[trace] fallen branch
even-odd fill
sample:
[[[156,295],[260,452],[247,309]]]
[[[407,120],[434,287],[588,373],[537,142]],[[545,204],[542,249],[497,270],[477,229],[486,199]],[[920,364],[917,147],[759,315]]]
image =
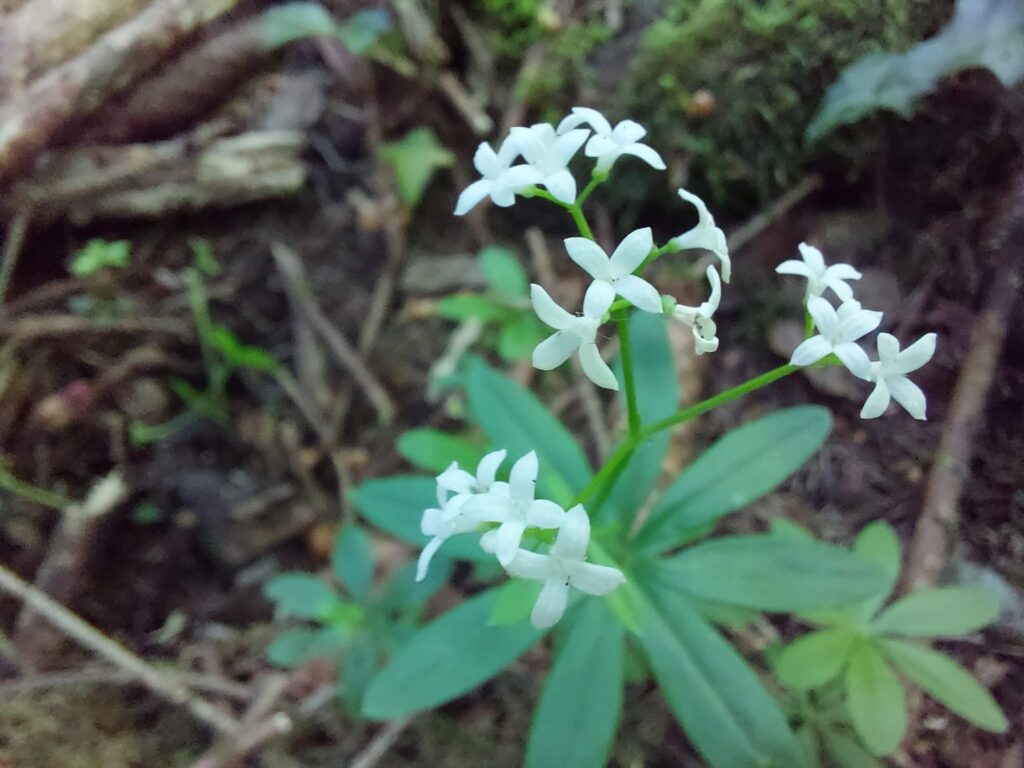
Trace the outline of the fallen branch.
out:
[[[0,590],[20,599],[71,638],[118,667],[133,675],[152,692],[170,702],[187,708],[197,719],[223,734],[235,734],[240,724],[235,718],[194,694],[180,677],[156,668],[67,609],[5,567],[0,564]]]
[[[193,330],[189,323],[174,318],[158,317],[141,317],[99,321],[76,315],[35,315],[16,318],[0,318],[0,337],[8,337],[20,343],[47,338],[58,338],[65,340],[71,336],[117,334],[154,333],[165,334],[187,340],[192,338]]]

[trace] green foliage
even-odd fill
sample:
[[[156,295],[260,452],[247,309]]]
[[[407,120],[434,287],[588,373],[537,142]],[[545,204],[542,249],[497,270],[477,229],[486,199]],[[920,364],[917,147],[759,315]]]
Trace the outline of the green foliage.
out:
[[[417,468],[436,473],[442,472],[454,461],[463,467],[475,466],[484,455],[484,450],[466,438],[429,428],[420,428],[407,431],[400,436],[397,442],[397,452]]]
[[[693,538],[694,533],[706,530],[708,525],[765,494],[785,480],[819,449],[831,430],[831,417],[826,409],[815,406],[801,406],[775,412],[733,430],[712,445],[668,487],[653,508],[649,519],[638,535],[638,544],[653,552],[664,552]]]
[[[354,525],[347,525],[342,528],[337,537],[331,560],[334,573],[340,582],[356,599],[363,600],[368,596],[373,577],[374,562],[371,542],[368,535],[360,528]]]
[[[989,693],[965,670],[946,655],[898,638],[907,637],[925,638],[959,636],[976,631],[992,621],[1000,608],[997,600],[985,590],[955,587],[920,590],[879,610],[890,595],[898,579],[900,547],[894,532],[884,523],[875,523],[861,531],[852,550],[862,561],[873,563],[883,578],[877,594],[839,610],[804,614],[804,618],[820,627],[784,648],[776,662],[776,672],[782,682],[795,691],[838,688],[845,694],[850,720],[860,740],[872,754],[882,755],[894,750],[901,740],[906,726],[905,693],[894,667],[943,704],[981,728],[997,732],[1004,731],[1008,723]]]
[[[1024,6],[1017,0],[959,0],[954,17],[941,33],[903,53],[872,53],[859,59],[844,70],[838,80],[829,89],[819,111],[807,128],[806,137],[809,142],[817,141],[841,125],[853,123],[878,110],[892,110],[905,117],[910,115],[919,99],[935,89],[942,78],[968,68],[981,67],[990,69],[1006,87],[1011,87],[1024,78]]]
[[[396,142],[383,145],[379,148],[380,157],[391,167],[395,175],[399,193],[404,203],[410,207],[418,205],[427,187],[437,170],[451,166],[454,161],[454,155],[439,143],[433,131],[428,127],[420,127],[414,129]]]
[[[320,36],[334,36],[340,38],[351,51],[358,55],[364,53],[376,43],[381,35],[391,27],[387,13],[373,10],[365,10],[355,13],[346,23],[338,24],[333,17],[321,4],[314,2],[292,2],[272,7],[264,13],[262,28],[263,45],[273,50],[297,40]]]
[[[107,268],[127,268],[130,262],[131,254],[131,244],[128,240],[109,241],[101,239],[92,239],[71,257],[68,267],[70,272],[76,276],[83,277],[95,274]]]

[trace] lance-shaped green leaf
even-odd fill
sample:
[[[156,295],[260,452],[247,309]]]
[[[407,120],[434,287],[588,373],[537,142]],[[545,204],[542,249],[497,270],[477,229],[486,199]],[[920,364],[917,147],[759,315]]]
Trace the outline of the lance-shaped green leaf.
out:
[[[526,758],[526,768],[588,768],[605,765],[621,713],[623,677],[624,632],[601,599],[583,600],[568,619],[571,623],[567,636],[558,649],[552,669],[547,678],[531,727]]]
[[[275,602],[282,611],[289,615],[305,619],[320,619],[340,600],[328,584],[310,574],[298,572],[280,574],[265,585],[264,593],[267,598]]]
[[[822,739],[825,751],[835,764],[836,768],[886,768],[880,762],[873,757],[852,737],[840,732],[829,729],[822,734]]]
[[[371,540],[363,529],[355,525],[346,525],[339,532],[331,557],[333,571],[341,583],[348,591],[350,595],[358,600],[364,600],[368,595],[373,580],[374,562]]]
[[[898,746],[906,729],[907,716],[904,690],[898,678],[874,644],[861,639],[856,645],[851,654],[845,677],[848,704],[851,720],[862,741],[873,755],[887,755]]]
[[[581,447],[569,432],[541,403],[534,395],[518,384],[494,371],[479,360],[470,363],[466,382],[470,409],[475,420],[486,432],[495,449],[506,448],[513,462],[531,451],[536,451],[539,460],[538,497],[550,499],[567,506],[592,476]]]
[[[983,729],[1002,734],[1008,727],[1007,718],[991,695],[968,671],[944,654],[909,642],[897,640],[882,640],[882,650],[903,674],[930,695],[951,710]]]
[[[1000,609],[999,600],[990,592],[981,588],[947,587],[925,590],[910,594],[885,609],[872,624],[872,628],[878,633],[923,637],[938,637],[964,635],[984,627],[996,617]]]
[[[668,592],[657,582],[644,581],[642,587],[651,599],[643,634],[638,638],[646,654],[662,692],[690,740],[712,768],[735,768],[739,766],[802,766],[801,749],[783,714],[756,674],[730,644],[710,626],[679,595]]]
[[[885,578],[885,588],[864,602],[859,613],[866,619],[870,618],[886,600],[894,588],[900,572],[901,562],[901,544],[891,526],[884,521],[876,521],[863,529],[856,538],[853,549],[858,556],[878,566]]]
[[[484,455],[485,451],[465,438],[460,436],[429,428],[419,428],[405,431],[397,441],[397,451],[409,462],[420,469],[439,474],[449,467],[453,461],[468,471],[473,472],[477,464]]]
[[[672,483],[655,505],[650,518],[637,537],[638,546],[653,552],[663,552],[677,546],[687,538],[688,532],[701,527],[743,507],[776,487],[796,471],[823,443],[831,428],[831,416],[826,409],[815,406],[802,406],[774,412],[731,431],[711,446]]]
[[[364,700],[364,715],[374,719],[389,719],[441,705],[472,690],[492,677],[510,664],[543,636],[543,632],[527,624],[498,627],[490,626],[488,622],[498,590],[492,589],[474,597],[436,619],[410,638],[371,681]]]
[[[375,525],[396,538],[422,548],[430,539],[419,530],[423,511],[437,505],[436,483],[433,478],[413,476],[395,476],[366,481],[351,492],[351,499],[364,517]],[[481,562],[493,562],[493,556],[483,552],[479,545],[479,534],[463,534],[452,537],[443,544],[440,552],[442,556]]]
[[[491,245],[482,249],[479,255],[481,271],[491,290],[497,295],[508,301],[523,300],[529,297],[529,281],[527,275],[514,251],[504,247]]]
[[[670,580],[676,588],[705,600],[767,611],[811,611],[849,604],[875,593],[884,586],[883,576],[876,567],[844,549],[815,541],[786,538],[768,534],[724,537],[691,547],[665,561],[660,577]]]
[[[776,671],[781,681],[789,687],[798,690],[807,690],[821,686],[836,678],[844,667],[855,642],[855,635],[850,629],[838,628],[809,633],[785,648],[780,656],[776,666]]]

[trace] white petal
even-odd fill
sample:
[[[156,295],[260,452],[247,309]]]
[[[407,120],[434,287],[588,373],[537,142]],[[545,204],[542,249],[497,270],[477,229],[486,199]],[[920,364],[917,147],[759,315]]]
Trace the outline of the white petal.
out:
[[[485,142],[480,144],[474,155],[473,163],[475,167],[485,178],[492,179],[496,177],[500,174],[507,168],[507,164],[502,162],[489,144]]]
[[[499,176],[497,180],[498,185],[505,187],[517,192],[527,187],[540,183],[544,175],[535,168],[529,165],[517,165],[510,168]]]
[[[562,166],[567,166],[572,159],[587,140],[590,135],[590,131],[586,129],[574,129],[558,137],[554,144],[553,153],[558,163]],[[575,189],[575,180],[573,185]]]
[[[506,496],[488,492],[473,495],[462,508],[464,516],[476,523],[485,522],[501,523],[507,521],[512,514],[513,508],[511,500]]]
[[[479,542],[482,550],[493,555],[496,547],[496,540],[498,529],[492,529],[482,534]]]
[[[688,192],[684,189],[680,188],[677,193],[683,200],[690,203],[698,209],[699,221],[698,226],[691,231],[705,227],[714,225],[714,220],[703,200],[696,195]]]
[[[622,153],[632,155],[641,159],[657,170],[666,170],[666,165],[659,153],[652,148],[644,144],[638,143],[632,143],[622,148]]]
[[[722,283],[721,279],[713,265],[708,265],[706,272],[707,277],[711,286],[711,293],[706,303],[713,313],[719,308],[722,294]]]
[[[930,332],[901,352],[893,368],[893,372],[903,374],[917,370],[926,364],[934,355],[938,335]]]
[[[717,337],[707,338],[701,335],[695,326],[694,331],[695,351],[697,355],[715,352],[719,347],[719,340]]]
[[[592,108],[584,107],[573,107],[571,115],[561,122],[557,132],[562,133],[585,122],[589,124],[597,133],[607,135],[612,134],[612,128],[608,120],[599,111]],[[564,130],[563,131],[563,126],[567,126]]]
[[[614,141],[621,146],[625,146],[637,142],[645,136],[647,132],[643,126],[631,120],[623,120],[616,125],[611,134]]]
[[[604,280],[595,280],[588,288],[584,298],[584,316],[599,321],[607,311],[614,300],[616,289],[611,283]]]
[[[538,134],[530,128],[520,127],[512,127],[510,133],[510,137],[518,148],[521,154],[529,164],[534,165],[543,159],[544,151],[544,145]]]
[[[791,365],[802,366],[807,366],[817,362],[833,352],[833,345],[821,335],[817,335],[805,340],[793,352],[790,362]]]
[[[864,419],[871,419],[879,417],[885,412],[889,405],[890,401],[890,393],[884,379],[879,379],[875,387],[865,402],[860,413],[860,417]]]
[[[542,183],[555,198],[565,203],[570,204],[575,202],[576,196],[576,180],[568,170],[561,170],[544,177]]]
[[[420,528],[422,534],[426,536],[437,536],[438,532],[445,529],[444,513],[441,509],[431,508],[426,510],[422,513]]]
[[[581,364],[585,374],[597,385],[617,392],[619,386],[613,372],[601,357],[596,343],[585,343],[580,346],[579,355]]]
[[[843,302],[851,300],[853,296],[853,289],[842,280],[831,276],[826,276],[822,281],[823,287],[831,288],[837,297]]]
[[[609,276],[613,279],[630,274],[640,266],[650,253],[653,247],[653,235],[650,227],[645,227],[633,231],[625,237],[610,257],[610,271]]]
[[[551,548],[551,555],[562,560],[581,561],[585,558],[590,539],[590,533],[591,529],[589,517],[582,505],[576,505],[566,512],[562,524],[555,542]]]
[[[608,279],[610,270],[610,262],[609,258],[602,248],[592,240],[580,237],[572,237],[564,240],[564,246],[570,258],[585,271],[596,279]]]
[[[824,272],[826,268],[825,261],[822,252],[817,248],[809,244],[801,242],[798,247],[803,259],[810,269],[813,275],[820,277]]]
[[[633,305],[646,312],[657,314],[663,314],[663,309],[660,294],[649,282],[635,275],[627,275],[616,280],[612,284],[615,293],[630,301]]]
[[[481,179],[470,184],[459,196],[455,210],[454,215],[459,216],[463,216],[491,193],[493,182],[486,179]]]
[[[851,373],[864,380],[871,380],[871,364],[866,352],[860,346],[853,342],[846,342],[835,345],[833,350],[835,354]]]
[[[539,462],[535,451],[530,451],[515,462],[510,472],[509,485],[511,497],[517,501],[533,502],[535,493],[535,485],[539,470]]]
[[[578,112],[575,107],[573,112],[562,120],[556,128],[556,132],[560,135],[578,127],[589,121],[585,115]]]
[[[560,579],[548,579],[544,584],[531,614],[531,622],[534,627],[542,629],[553,626],[563,615],[567,604],[569,587]]]
[[[914,418],[920,420],[926,420],[926,399],[922,390],[908,378],[901,376],[887,379],[892,397]]]
[[[547,325],[557,330],[564,330],[570,327],[575,319],[573,315],[558,305],[540,285],[531,283],[531,303],[539,319]]]
[[[584,562],[569,565],[570,573],[570,585],[574,588],[587,594],[598,596],[607,594],[625,583],[625,577],[619,569],[612,567],[593,564]]]
[[[527,513],[527,524],[532,527],[547,529],[561,528],[566,519],[566,512],[555,502],[547,500],[535,500]]]
[[[567,331],[559,331],[538,344],[532,352],[532,365],[539,370],[552,370],[564,363],[581,344],[581,340],[579,336]]]
[[[839,337],[844,341],[850,342],[859,339],[877,328],[882,321],[883,313],[879,311],[861,310],[840,320]]]
[[[506,450],[503,449],[486,454],[481,460],[478,465],[476,473],[476,480],[478,485],[487,488],[491,486],[495,479],[498,469],[505,459],[507,454]]]
[[[442,488],[457,494],[464,494],[473,493],[476,478],[468,472],[459,468],[457,462],[453,462],[450,466],[436,478],[438,485]]]
[[[828,301],[818,296],[810,296],[807,301],[807,309],[811,316],[818,331],[826,338],[832,340],[838,339],[840,326],[836,311]]]
[[[621,153],[621,147],[609,137],[605,135],[598,134],[591,137],[587,143],[585,149],[585,155],[592,158],[600,158],[611,155],[617,158]]]
[[[550,578],[554,571],[554,562],[551,557],[526,550],[520,549],[505,567],[509,574],[516,577],[539,581]]]
[[[876,340],[876,344],[880,362],[884,368],[888,368],[897,361],[900,351],[900,345],[896,337],[888,333],[883,333],[879,334]]]
[[[508,167],[521,153],[518,143],[512,135],[508,135],[503,141],[497,153],[497,157],[504,167]]]
[[[435,537],[429,542],[425,546],[421,552],[417,564],[416,581],[419,582],[425,578],[432,558],[438,550],[443,542],[443,539]]]
[[[801,261],[793,260],[788,260],[779,264],[776,268],[776,273],[781,274],[786,274],[799,276],[811,279],[813,275],[808,265]]]
[[[501,524],[491,540],[493,547],[493,553],[502,566],[508,566],[516,556],[526,525],[523,521],[511,520]]]
[[[854,280],[862,278],[862,274],[851,265],[843,263],[838,263],[828,267],[824,273],[826,277],[834,278],[842,280]]]

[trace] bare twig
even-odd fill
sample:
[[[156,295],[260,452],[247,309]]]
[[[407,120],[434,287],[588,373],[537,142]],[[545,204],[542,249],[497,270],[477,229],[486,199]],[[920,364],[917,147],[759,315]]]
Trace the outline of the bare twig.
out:
[[[19,318],[0,318],[0,337],[10,337],[19,342],[32,341],[43,338],[55,338],[66,339],[71,336],[90,335],[149,333],[158,333],[170,335],[186,340],[192,338],[193,330],[188,323],[175,318],[159,317],[144,317],[117,319],[108,321],[99,321],[80,316],[56,314],[54,315],[35,315]]]
[[[81,686],[118,685],[138,685],[138,677],[123,670],[103,665],[97,665],[80,669],[32,675],[18,679],[0,682],[0,697],[31,691]],[[226,679],[187,672],[173,672],[191,689],[235,700],[244,703],[252,700],[252,692],[249,687]]]
[[[5,567],[0,564],[0,590],[19,598],[70,637],[116,666],[133,675],[150,690],[168,701],[185,707],[198,719],[220,733],[231,734],[238,732],[239,723],[233,716],[215,707],[192,692],[181,678],[156,668],[67,609]]]
[[[417,715],[410,715],[403,718],[388,722],[360,754],[354,758],[349,768],[373,768],[387,752],[413,721]]]
[[[823,181],[819,176],[813,175],[805,178],[792,189],[785,193],[773,204],[730,232],[728,236],[728,246],[730,250],[736,251],[740,250],[809,195],[821,187]]]
[[[25,235],[31,219],[32,211],[31,207],[27,206],[19,210],[14,216],[9,224],[6,238],[0,260],[0,306],[4,303],[6,292],[15,269],[21,253]]]

